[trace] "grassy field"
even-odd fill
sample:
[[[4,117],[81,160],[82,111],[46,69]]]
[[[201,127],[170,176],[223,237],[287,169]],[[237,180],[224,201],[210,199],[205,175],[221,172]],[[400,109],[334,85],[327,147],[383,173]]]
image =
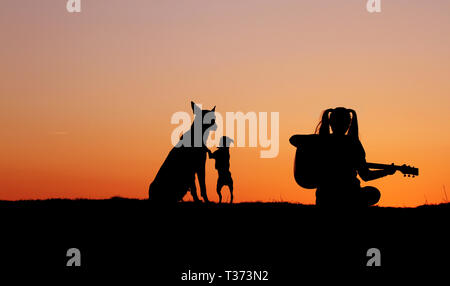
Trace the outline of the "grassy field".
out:
[[[3,222],[1,243],[2,269],[19,269],[23,271],[60,272],[70,275],[75,273],[85,275],[117,275],[132,272],[138,276],[143,275],[150,281],[163,279],[172,282],[180,282],[180,274],[189,269],[220,272],[229,269],[268,269],[272,281],[299,281],[318,272],[352,273],[356,271],[372,276],[389,273],[414,275],[436,271],[437,275],[445,275],[439,269],[448,268],[449,238],[447,233],[450,204],[426,205],[415,208],[390,208],[376,207],[360,210],[337,209],[325,210],[309,205],[281,203],[198,204],[187,202],[169,206],[155,206],[145,200],[114,198],[107,200],[76,200],[0,201],[0,216]],[[80,248],[84,262],[81,267],[73,268],[65,266],[67,248]],[[382,267],[367,267],[367,250],[374,247],[380,249],[382,256]],[[421,269],[417,273],[410,269]]]

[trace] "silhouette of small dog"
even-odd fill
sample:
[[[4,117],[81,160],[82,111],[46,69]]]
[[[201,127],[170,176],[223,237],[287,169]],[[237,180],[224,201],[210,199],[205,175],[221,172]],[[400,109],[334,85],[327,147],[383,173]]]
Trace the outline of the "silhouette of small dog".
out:
[[[195,202],[199,201],[197,194],[195,182],[195,174],[197,174],[202,197],[205,202],[209,202],[206,191],[205,176],[205,168],[207,148],[204,141],[208,138],[209,132],[217,129],[215,122],[215,107],[210,110],[203,110],[193,102],[190,103],[195,117],[191,128],[181,136],[180,140],[174,148],[169,153],[149,188],[149,201],[169,203],[182,200],[186,193],[190,191]]]
[[[230,193],[230,203],[234,202],[233,201],[233,180],[231,174],[229,170],[230,166],[230,159],[229,146],[234,140],[226,136],[222,136],[219,147],[216,151],[212,153],[209,149],[207,151],[210,158],[215,159],[215,167],[218,172],[218,178],[216,190],[219,197],[219,203],[223,202],[222,201],[222,197],[221,190],[224,186],[228,186]]]

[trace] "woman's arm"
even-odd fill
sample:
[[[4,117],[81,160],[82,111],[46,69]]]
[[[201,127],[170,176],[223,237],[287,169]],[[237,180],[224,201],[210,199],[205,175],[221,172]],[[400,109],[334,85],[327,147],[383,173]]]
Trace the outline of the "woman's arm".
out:
[[[397,171],[393,168],[389,168],[382,170],[370,170],[367,165],[366,156],[365,150],[364,149],[360,141],[359,140],[355,143],[357,144],[355,148],[359,152],[358,159],[359,157],[358,163],[359,167],[357,171],[358,171],[359,176],[365,181],[369,181],[381,178],[393,174]]]
[[[358,171],[359,176],[365,181],[369,181],[381,178],[386,176],[394,174],[396,171],[394,168],[382,170],[370,170],[365,163],[364,163]]]

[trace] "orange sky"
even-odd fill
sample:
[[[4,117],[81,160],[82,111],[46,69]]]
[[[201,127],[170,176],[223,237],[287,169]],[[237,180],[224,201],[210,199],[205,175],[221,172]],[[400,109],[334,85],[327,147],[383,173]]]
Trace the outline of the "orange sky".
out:
[[[172,113],[179,111],[191,112],[189,102],[193,100],[209,107],[216,105],[219,112],[275,111],[280,113],[280,153],[275,159],[260,159],[258,148],[231,148],[231,171],[235,179],[235,201],[285,201],[314,203],[314,191],[300,189],[294,181],[292,168],[295,149],[287,141],[292,134],[313,132],[323,108],[342,106],[358,110],[361,140],[366,150],[368,161],[384,163],[406,163],[420,167],[420,176],[413,179],[404,178],[399,174],[370,183],[382,190],[381,206],[412,206],[446,201],[443,186],[449,187],[450,157],[450,80],[450,35],[449,1],[382,1],[382,14],[368,14],[364,1],[268,1],[262,0],[218,1],[204,0],[192,1],[82,0],[82,14],[68,14],[65,9],[65,1],[4,0],[0,12],[0,96],[0,157],[0,199],[103,198],[114,196],[146,198],[148,186],[171,148],[170,135],[176,126],[169,124]],[[215,190],[216,172],[212,161],[207,161],[207,185],[211,199],[217,201]]]

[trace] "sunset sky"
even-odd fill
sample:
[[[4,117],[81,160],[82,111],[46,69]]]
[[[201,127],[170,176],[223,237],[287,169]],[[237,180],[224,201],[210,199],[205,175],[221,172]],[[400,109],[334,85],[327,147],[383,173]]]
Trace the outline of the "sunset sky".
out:
[[[0,200],[63,198],[107,198],[114,196],[146,199],[149,185],[171,148],[171,134],[176,126],[170,123],[172,114],[179,111],[191,112],[191,99],[209,109],[215,105],[218,112],[280,112],[280,152],[275,159],[260,159],[260,148],[231,148],[231,171],[235,184],[235,201],[285,201],[311,204],[315,201],[314,191],[301,189],[293,179],[294,147],[287,141],[292,134],[313,132],[323,109],[341,106],[355,109],[359,115],[360,135],[369,162],[407,164],[420,168],[420,176],[413,179],[398,174],[363,184],[377,186],[382,192],[380,206],[412,206],[446,201],[445,187],[450,188],[450,28],[450,1],[382,0],[382,13],[367,13],[365,0],[328,1],[272,0],[164,0],[156,1],[82,0],[82,12],[69,14],[64,0],[2,0],[0,12],[0,133]],[[212,160],[207,162],[207,186],[210,200],[218,201],[215,189],[217,174]],[[228,192],[223,190],[224,198],[228,200]]]

